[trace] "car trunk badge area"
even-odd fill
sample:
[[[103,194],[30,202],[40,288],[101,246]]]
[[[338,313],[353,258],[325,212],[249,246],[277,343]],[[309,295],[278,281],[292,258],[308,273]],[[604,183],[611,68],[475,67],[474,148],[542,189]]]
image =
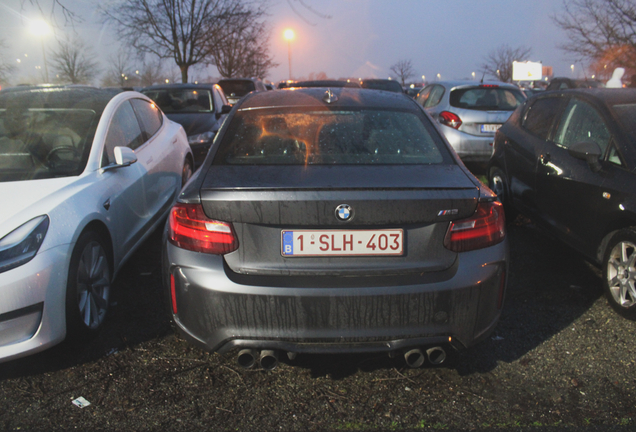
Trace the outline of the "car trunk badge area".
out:
[[[451,209],[447,210],[441,210],[438,212],[438,216],[455,215],[459,214],[458,213],[458,209]]]
[[[353,215],[353,211],[352,207],[346,204],[341,204],[336,207],[335,211],[335,215],[338,220],[344,221],[348,221],[352,219]]]
[[[334,94],[331,90],[332,89],[328,89],[325,93],[323,97],[323,101],[329,104],[330,104],[337,101],[338,99],[337,95]]]

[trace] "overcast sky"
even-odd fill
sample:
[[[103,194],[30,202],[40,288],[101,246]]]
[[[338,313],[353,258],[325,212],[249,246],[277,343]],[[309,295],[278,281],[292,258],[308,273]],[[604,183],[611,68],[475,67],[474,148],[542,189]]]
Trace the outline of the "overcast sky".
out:
[[[417,77],[433,80],[439,72],[443,79],[470,78],[473,71],[479,76],[479,67],[488,53],[504,43],[514,48],[522,45],[532,48],[530,59],[553,67],[555,76],[572,76],[571,64],[575,64],[574,75],[583,76],[582,64],[575,63],[558,46],[567,43],[565,36],[553,23],[550,17],[561,10],[562,4],[557,0],[535,0],[531,2],[512,0],[444,0],[303,0],[307,5],[328,18],[323,18],[306,9],[297,0],[290,0],[296,12],[286,0],[270,0],[271,54],[279,66],[271,70],[268,78],[275,82],[288,77],[288,46],[282,35],[286,28],[294,29],[296,36],[291,45],[292,73],[295,78],[306,77],[311,73],[325,72],[329,77],[389,77],[391,65],[400,60],[411,60]],[[27,21],[39,14],[25,0],[0,0],[0,37],[8,43],[10,53],[23,76],[34,75],[37,65],[42,66],[42,49],[39,39],[28,32]],[[74,27],[97,57],[103,70],[107,68],[107,55],[113,53],[119,45],[112,29],[102,24],[93,0],[61,0],[84,20]],[[214,67],[194,69],[193,78],[218,75]],[[56,48],[55,40],[51,37],[46,43],[46,49]],[[60,28],[56,32],[73,32],[70,28]],[[61,27],[65,20],[58,15],[57,22]],[[51,4],[51,0],[39,0],[43,4]]]

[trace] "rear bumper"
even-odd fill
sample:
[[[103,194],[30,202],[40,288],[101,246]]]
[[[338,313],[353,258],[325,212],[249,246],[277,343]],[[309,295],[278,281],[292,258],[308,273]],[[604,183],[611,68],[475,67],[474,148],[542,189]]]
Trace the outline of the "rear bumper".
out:
[[[445,136],[460,158],[465,162],[485,162],[489,160],[493,152],[493,148],[494,136],[479,136],[471,135],[444,125],[440,125],[441,129]]]
[[[255,284],[260,278],[252,278],[248,283],[232,274],[224,264],[223,257],[190,252],[166,243],[164,253],[164,270],[166,286],[170,287],[170,275],[174,276],[177,313],[172,315],[178,328],[188,339],[206,350],[224,352],[236,347],[247,347],[313,353],[392,351],[417,346],[450,344],[456,348],[468,347],[487,337],[493,330],[500,316],[506,275],[508,251],[507,242],[489,248],[459,254],[454,266],[433,278],[427,275],[409,277],[409,284],[401,277],[395,279],[395,284],[378,284],[369,277],[369,286],[364,286],[365,277],[341,278],[335,285],[332,279],[325,278],[324,286],[320,287],[320,278],[313,278],[308,287],[272,283],[277,278],[282,281],[285,277],[263,278],[264,284]]]

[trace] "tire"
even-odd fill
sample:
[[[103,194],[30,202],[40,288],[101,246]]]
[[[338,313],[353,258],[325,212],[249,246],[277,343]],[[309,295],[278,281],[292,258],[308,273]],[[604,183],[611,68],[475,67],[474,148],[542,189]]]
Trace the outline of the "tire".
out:
[[[510,194],[506,176],[502,170],[496,167],[490,169],[488,176],[488,180],[490,189],[497,194],[498,199],[503,205],[507,222],[512,222],[519,213],[510,205]]]
[[[183,166],[182,173],[182,181],[181,186],[183,187],[187,182],[189,180],[193,173],[193,169],[192,164],[189,159],[186,159]]]
[[[636,231],[629,229],[623,229],[613,235],[608,244],[603,260],[603,285],[607,301],[618,314],[630,320],[636,320]]]
[[[73,251],[70,264],[66,295],[66,313],[67,335],[75,339],[89,337],[96,335],[102,327],[109,308],[111,285],[111,269],[109,259],[103,241],[99,235],[92,231],[87,231],[80,236]]]

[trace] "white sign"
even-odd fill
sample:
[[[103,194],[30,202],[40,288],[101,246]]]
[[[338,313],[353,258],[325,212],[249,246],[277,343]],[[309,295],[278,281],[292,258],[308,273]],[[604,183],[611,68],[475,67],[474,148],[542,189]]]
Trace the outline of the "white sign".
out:
[[[513,64],[513,75],[512,77],[513,81],[537,81],[542,79],[542,63],[534,62],[518,62],[514,61]]]

